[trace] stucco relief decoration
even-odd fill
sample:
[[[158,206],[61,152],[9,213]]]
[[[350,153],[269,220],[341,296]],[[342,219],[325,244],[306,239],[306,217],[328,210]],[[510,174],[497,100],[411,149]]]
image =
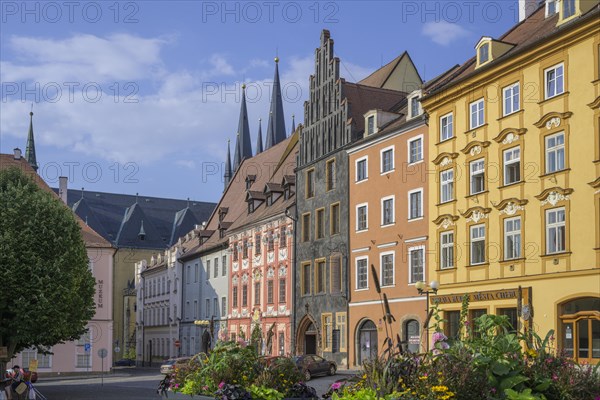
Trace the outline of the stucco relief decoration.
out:
[[[518,205],[514,202],[511,201],[506,205],[504,209],[500,211],[500,214],[505,214],[511,216],[515,214],[519,211],[523,211],[525,208],[524,206]]]
[[[280,305],[278,309],[279,314],[284,314],[286,313],[287,309],[286,305]]]
[[[235,285],[237,285],[239,281],[238,277],[236,276],[235,275],[232,279],[232,283]]]
[[[260,255],[255,255],[253,260],[255,265],[256,264],[258,265],[262,264],[262,255],[258,254]]]
[[[444,157],[439,165],[443,167],[448,165],[452,164],[452,160],[448,157]]]
[[[267,306],[267,308],[266,315],[269,316],[273,316],[275,314],[276,316],[276,313],[274,309],[274,306]]]
[[[471,147],[470,154],[472,156],[477,155],[481,153],[482,149],[483,148],[479,145],[477,145],[472,148]]]
[[[268,252],[267,257],[267,262],[269,263],[273,263],[275,258],[275,256],[274,252]]]
[[[467,218],[466,221],[472,221],[476,223],[481,220],[487,218],[487,214],[482,213],[480,210],[477,210],[472,213],[471,217]]]
[[[444,218],[441,224],[444,229],[446,229],[450,226],[456,225],[451,221],[450,218]]]
[[[457,216],[452,215],[448,214],[444,214],[439,216],[433,221],[439,227],[446,229],[451,226],[455,226],[455,221],[457,221],[459,217]]]
[[[242,281],[243,283],[247,283],[249,279],[247,272],[246,274],[245,272],[242,276]]]
[[[255,269],[253,273],[253,277],[254,281],[258,281],[262,278],[262,274],[260,270],[261,269]]]
[[[249,314],[248,309],[242,309],[241,316],[243,317],[247,317]]]
[[[519,136],[511,132],[510,134],[509,132],[502,142],[504,144],[510,144],[518,140],[519,138]]]
[[[546,128],[549,130],[553,128],[555,125],[555,127],[559,127],[561,123],[561,119],[558,117],[554,117],[552,118],[546,122]]]
[[[248,268],[249,262],[249,260],[248,259],[244,259],[243,258],[242,263],[243,268]]]
[[[267,274],[267,278],[273,278],[275,274],[275,272],[274,267],[273,269],[272,267],[268,269]]]
[[[280,266],[278,275],[281,277],[285,277],[287,273],[287,267],[285,265],[281,265],[283,266]]]
[[[233,309],[232,312],[232,317],[237,317],[238,315],[238,311],[237,309]]]
[[[239,270],[239,266],[238,262],[233,262],[232,264],[232,268],[234,271],[238,271]]]
[[[490,208],[474,207],[469,209],[465,212],[461,214],[465,217],[466,222],[471,222],[477,223],[483,219],[487,219],[491,210]]]
[[[551,191],[548,195],[546,199],[541,202],[541,205],[550,204],[554,206],[560,201],[566,201],[570,200],[570,196],[569,195],[565,195],[556,191]]]
[[[287,248],[281,248],[283,249],[279,249],[279,259],[282,260],[286,260],[287,258]]]

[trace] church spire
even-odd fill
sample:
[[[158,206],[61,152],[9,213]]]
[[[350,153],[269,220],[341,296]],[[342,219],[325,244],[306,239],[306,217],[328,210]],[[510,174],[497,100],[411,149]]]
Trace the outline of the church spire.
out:
[[[32,116],[33,118],[33,113],[31,110],[30,115],[30,123],[27,142],[26,147],[25,157],[27,161],[37,173],[38,167],[36,157],[34,137],[33,129]]]
[[[259,126],[257,139],[256,150],[256,155],[257,155],[263,152],[263,147],[262,128],[262,119],[259,119]]]
[[[292,118],[292,124],[291,135],[293,135],[296,129],[295,120],[295,116],[293,113]]]
[[[241,162],[240,147],[240,135],[238,130],[236,137],[235,150],[234,155],[233,168],[233,172],[237,171],[238,168]]]
[[[232,176],[232,168],[231,164],[230,147],[230,141],[228,138],[228,143],[227,156],[225,164],[224,181],[224,188],[227,188]]]
[[[238,133],[239,135],[238,139],[239,153],[239,164],[246,158],[252,158],[252,150],[248,117],[246,102],[245,91],[246,85],[242,83],[242,96],[240,114],[238,128]]]
[[[278,67],[279,58],[275,57],[275,72],[273,84],[273,90],[271,98],[271,103],[267,135],[265,150],[284,140],[287,136],[286,132],[281,91]]]

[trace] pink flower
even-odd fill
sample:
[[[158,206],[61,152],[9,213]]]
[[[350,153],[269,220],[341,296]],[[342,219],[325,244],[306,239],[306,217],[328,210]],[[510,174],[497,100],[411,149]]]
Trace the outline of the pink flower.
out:
[[[337,390],[343,385],[339,382],[335,382],[331,385],[331,389],[333,390]]]
[[[557,381],[558,380],[558,376],[555,374],[553,374],[552,379],[552,380]]]
[[[225,386],[225,381],[224,383],[223,381],[219,383],[218,388],[221,389]]]
[[[441,332],[435,332],[432,337],[433,344],[438,342],[447,340],[447,337]]]

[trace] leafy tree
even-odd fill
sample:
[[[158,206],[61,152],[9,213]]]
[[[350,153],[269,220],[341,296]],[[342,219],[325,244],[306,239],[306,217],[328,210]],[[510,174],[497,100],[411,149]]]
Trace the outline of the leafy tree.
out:
[[[0,171],[0,347],[8,347],[8,357],[0,360],[0,371],[5,370],[5,364],[17,353],[29,347],[46,348],[62,342],[77,339],[86,331],[86,324],[94,315],[94,301],[95,281],[88,267],[88,258],[80,227],[73,213],[53,194],[39,187],[32,179],[17,168],[8,168]]]

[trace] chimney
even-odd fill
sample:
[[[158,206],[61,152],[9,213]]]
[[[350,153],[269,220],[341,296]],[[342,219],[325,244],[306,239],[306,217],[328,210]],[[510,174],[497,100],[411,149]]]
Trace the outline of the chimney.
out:
[[[527,18],[538,8],[538,4],[540,3],[540,0],[518,0],[519,16],[519,22],[523,21]]]
[[[64,203],[67,204],[67,180],[68,178],[64,176],[60,176],[59,179],[59,196]]]
[[[14,148],[14,159],[16,160],[20,160],[22,152],[20,148]]]

